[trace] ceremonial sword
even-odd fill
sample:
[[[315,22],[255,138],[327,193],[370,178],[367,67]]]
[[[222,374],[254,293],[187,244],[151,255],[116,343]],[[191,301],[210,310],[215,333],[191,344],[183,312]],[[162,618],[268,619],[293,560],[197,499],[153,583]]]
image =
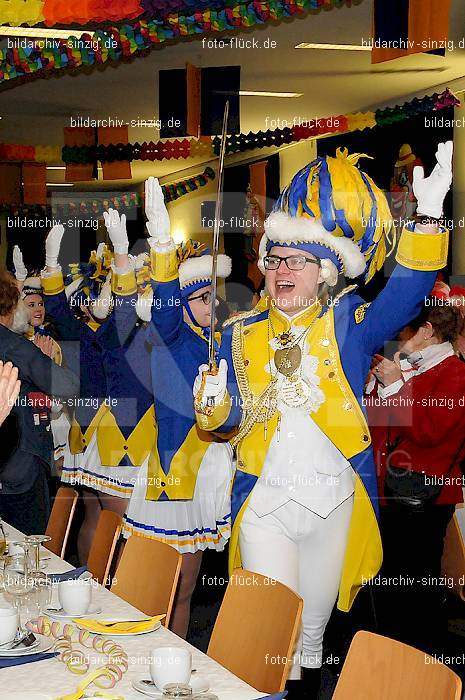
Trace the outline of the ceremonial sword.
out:
[[[209,362],[209,374],[217,375],[217,366],[215,352],[216,301],[217,291],[217,264],[221,225],[221,218],[223,198],[224,164],[227,136],[227,129],[229,110],[229,99],[225,104],[220,148],[217,187],[217,196],[215,208],[213,235],[212,258],[211,320],[210,321],[210,332],[208,340]],[[213,409],[215,402],[214,397],[207,397],[206,402],[207,408]]]
[[[217,271],[217,264],[221,225],[221,219],[223,195],[224,167],[224,163],[227,135],[227,126],[229,110],[229,101],[226,101],[225,105],[220,149],[217,188],[217,196],[215,208],[213,235],[212,260],[213,262],[212,271],[211,309],[210,332],[208,341],[209,355],[209,371],[215,373],[217,368],[216,363],[214,338],[216,322]]]

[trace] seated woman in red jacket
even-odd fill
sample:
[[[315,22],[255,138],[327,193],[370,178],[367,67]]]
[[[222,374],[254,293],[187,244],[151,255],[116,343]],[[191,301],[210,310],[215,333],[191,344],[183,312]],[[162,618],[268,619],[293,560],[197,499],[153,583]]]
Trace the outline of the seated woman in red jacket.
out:
[[[462,487],[464,480],[460,466],[465,453],[465,364],[456,356],[453,346],[464,322],[454,304],[440,304],[437,297],[431,296],[426,300],[420,315],[399,333],[398,351],[392,361],[377,355],[370,394],[366,400],[378,473],[381,508],[380,524],[384,555],[376,608],[380,632],[430,652],[440,650],[445,620],[441,614],[442,585],[441,579],[441,560],[446,529],[457,504],[463,502]]]

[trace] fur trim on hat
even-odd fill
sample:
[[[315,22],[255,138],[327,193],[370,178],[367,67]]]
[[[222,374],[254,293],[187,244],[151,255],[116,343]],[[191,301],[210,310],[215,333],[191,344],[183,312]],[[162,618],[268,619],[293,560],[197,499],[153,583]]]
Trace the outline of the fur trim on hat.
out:
[[[322,225],[319,219],[315,219],[304,217],[292,217],[283,212],[278,211],[271,213],[265,222],[265,232],[260,242],[259,261],[258,265],[261,272],[265,273],[263,259],[266,255],[266,248],[268,241],[272,241],[276,245],[288,245],[292,247],[292,243],[317,243],[326,247],[333,251],[342,264],[342,271],[347,277],[354,278],[365,272],[366,264],[365,258],[357,244],[348,238],[336,236],[327,231]]]
[[[43,295],[42,285],[39,277],[29,277],[24,280],[21,292],[21,298],[23,299],[27,296],[33,294]]]
[[[192,257],[183,262],[179,266],[179,278],[181,289],[198,282],[211,280],[213,261],[212,255],[200,255],[202,256]],[[230,258],[223,254],[219,254],[217,260],[217,273],[219,278],[225,278],[230,275],[232,266]]]

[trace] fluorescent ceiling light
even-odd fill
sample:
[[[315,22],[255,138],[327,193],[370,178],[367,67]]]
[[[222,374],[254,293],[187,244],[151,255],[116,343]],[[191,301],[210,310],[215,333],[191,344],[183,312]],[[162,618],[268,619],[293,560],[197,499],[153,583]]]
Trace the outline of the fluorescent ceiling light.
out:
[[[26,37],[42,39],[46,38],[53,39],[67,39],[72,36],[80,38],[84,34],[94,35],[94,31],[84,30],[77,30],[73,29],[67,30],[49,29],[30,27],[20,27],[0,26],[0,36],[21,37]]]
[[[49,170],[57,170],[61,171],[66,170],[66,166],[46,166],[46,169]],[[102,166],[98,166],[98,170],[103,170]]]
[[[239,93],[240,96],[250,96],[269,97],[286,98],[290,98],[301,97],[304,93],[286,92],[281,92],[259,91],[250,91],[240,90]]]
[[[373,46],[367,45],[361,45],[339,44],[332,44],[310,43],[300,43],[293,48],[300,49],[310,49],[333,50],[360,51],[371,51]]]
[[[46,183],[46,186],[49,187],[70,187],[74,186],[74,183]]]

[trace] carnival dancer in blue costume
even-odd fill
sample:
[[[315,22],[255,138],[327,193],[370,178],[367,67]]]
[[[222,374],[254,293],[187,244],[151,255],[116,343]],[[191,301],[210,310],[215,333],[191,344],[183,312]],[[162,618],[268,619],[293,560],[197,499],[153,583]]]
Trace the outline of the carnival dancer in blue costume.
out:
[[[139,278],[143,271],[137,269],[139,261],[128,254],[129,244],[126,227],[126,217],[111,209],[103,214],[105,223],[114,251],[114,259],[111,265],[111,283],[100,296],[100,304],[112,309],[101,335],[102,360],[101,371],[105,374],[107,395],[106,406],[96,428],[96,440],[89,446],[90,456],[87,461],[93,465],[93,488],[98,494],[102,507],[109,508],[122,516],[126,512],[127,503],[138,477],[139,468],[146,462],[155,445],[156,436],[151,375],[151,357],[150,348],[146,341],[145,327],[138,313],[140,306],[136,274]],[[146,279],[151,280],[148,264],[146,269]]]
[[[167,542],[183,554],[180,582],[170,628],[184,638],[189,624],[190,602],[200,567],[203,549],[223,550],[230,533],[230,512],[229,493],[232,474],[231,450],[228,444],[198,429],[192,403],[192,386],[198,366],[208,359],[208,331],[210,323],[210,310],[212,259],[201,247],[190,244],[180,254],[171,238],[169,217],[158,181],[151,177],[146,184],[146,213],[150,238],[153,288],[152,319],[148,338],[152,346],[152,376],[157,428],[157,447],[135,486],[125,518],[125,535],[137,534]],[[230,259],[221,254],[218,261],[219,277],[226,277],[230,271]]]
[[[231,443],[237,447],[237,466],[232,495],[233,527],[230,546],[230,569],[242,566],[278,580],[300,593],[304,600],[300,648],[290,672],[295,684],[303,667],[303,688],[296,689],[296,698],[317,698],[321,674],[323,634],[336,598],[339,609],[349,611],[358,589],[379,571],[382,558],[375,469],[362,395],[373,354],[416,315],[434,283],[437,271],[446,264],[448,232],[439,226],[443,200],[451,184],[451,143],[438,145],[437,164],[428,179],[416,168],[414,188],[418,203],[419,220],[402,231],[396,255],[398,264],[381,293],[370,303],[365,303],[352,285],[333,300],[327,293],[340,274],[353,278],[364,274],[366,282],[384,263],[387,241],[394,228],[386,198],[367,174],[355,166],[360,156],[339,148],[335,157],[320,157],[298,172],[280,196],[265,225],[260,262],[265,275],[267,298],[254,310],[233,321],[223,335],[219,372],[210,374],[201,367],[193,389],[199,427],[220,432],[239,428]]]
[[[66,364],[80,377],[80,395],[71,409],[73,417],[69,438],[69,449],[65,450],[62,478],[63,482],[84,487],[82,492],[85,506],[85,517],[78,541],[79,556],[82,561],[86,561],[100,507],[92,488],[94,484],[94,464],[88,461],[95,458],[95,451],[90,448],[96,440],[96,428],[106,409],[105,399],[107,395],[106,379],[102,367],[103,348],[101,339],[104,329],[104,319],[110,308],[91,298],[89,287],[93,281],[80,275],[65,288],[63,275],[58,261],[61,244],[65,229],[62,225],[55,225],[46,237],[45,248],[46,256],[45,267],[41,274],[46,311],[52,320],[58,334]],[[107,287],[102,290],[104,296],[108,295]],[[97,255],[97,266],[101,265]]]

